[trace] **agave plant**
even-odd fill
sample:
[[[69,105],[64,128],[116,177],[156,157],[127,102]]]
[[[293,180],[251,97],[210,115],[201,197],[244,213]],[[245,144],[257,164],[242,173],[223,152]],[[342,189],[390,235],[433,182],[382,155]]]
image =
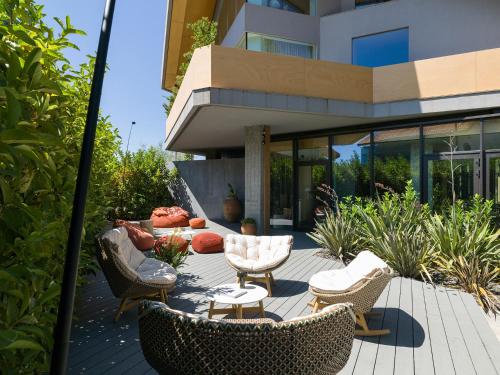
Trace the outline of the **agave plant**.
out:
[[[478,257],[474,256],[466,258],[462,255],[449,257],[441,255],[438,255],[435,262],[438,267],[445,272],[447,276],[456,279],[459,286],[464,290],[473,295],[480,306],[487,312],[489,311],[495,315],[500,312],[500,300],[496,294],[492,291],[492,286],[497,283],[500,276],[500,267],[491,264]]]
[[[350,217],[343,216],[339,211],[335,212],[332,210],[326,210],[325,220],[317,223],[312,233],[306,234],[321,247],[327,250],[332,255],[336,257],[345,263],[346,259],[353,257],[358,252],[359,236],[356,224]]]

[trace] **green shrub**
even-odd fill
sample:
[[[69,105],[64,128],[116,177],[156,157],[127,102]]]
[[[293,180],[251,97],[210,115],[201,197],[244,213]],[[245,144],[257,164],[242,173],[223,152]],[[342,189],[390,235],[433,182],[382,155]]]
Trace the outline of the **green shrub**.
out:
[[[156,258],[171,265],[176,270],[180,268],[185,262],[189,253],[187,249],[184,251],[180,251],[180,246],[179,241],[183,241],[183,239],[175,229],[173,234],[169,236],[165,236],[156,243],[154,249],[154,254]]]
[[[0,368],[7,373],[39,373],[47,371],[52,344],[52,331],[55,321],[76,177],[94,62],[92,58],[75,71],[62,54],[64,49],[74,47],[68,39],[71,34],[84,34],[72,26],[70,20],[57,20],[61,29],[58,34],[43,22],[43,8],[30,0],[5,0],[0,3],[0,251]],[[106,117],[99,116],[91,182],[89,188],[80,270],[80,276],[96,268],[92,258],[93,248],[90,244],[93,236],[103,223],[111,191],[110,180],[116,160],[114,156],[121,143]]]

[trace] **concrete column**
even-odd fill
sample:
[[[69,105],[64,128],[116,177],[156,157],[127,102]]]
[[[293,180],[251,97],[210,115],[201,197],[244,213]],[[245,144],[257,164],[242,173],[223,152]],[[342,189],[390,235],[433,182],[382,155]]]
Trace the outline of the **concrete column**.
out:
[[[255,219],[257,223],[257,230],[260,235],[269,233],[269,215],[270,203],[269,199],[270,191],[269,151],[270,141],[270,132],[268,126],[254,126],[245,128],[245,217],[250,217]]]

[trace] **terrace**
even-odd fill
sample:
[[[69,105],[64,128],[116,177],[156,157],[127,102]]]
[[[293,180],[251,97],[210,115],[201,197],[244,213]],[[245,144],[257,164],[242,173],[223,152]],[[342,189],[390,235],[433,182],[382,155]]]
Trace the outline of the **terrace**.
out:
[[[484,315],[471,295],[457,290],[431,286],[416,280],[397,277],[388,285],[374,308],[383,313],[382,318],[373,319],[369,323],[373,329],[382,326],[391,330],[390,335],[378,337],[356,337],[349,360],[341,374],[479,374],[500,374],[500,346]],[[139,342],[136,309],[126,312],[116,324],[112,319],[119,302],[113,296],[103,275],[100,271],[96,277],[92,277],[77,299],[77,318],[73,325],[70,351],[69,368],[70,373],[109,374],[132,374],[155,373],[144,359]],[[274,273],[277,283],[273,290],[273,297],[267,297],[264,301],[266,316],[276,320],[284,320],[310,313],[310,308],[307,304],[312,297],[308,290],[308,281],[311,275],[319,271],[342,267],[339,263],[317,255],[318,249],[304,234],[296,232],[294,236],[294,246],[290,259]],[[207,315],[208,303],[205,295],[208,288],[228,282],[234,282],[236,272],[229,267],[221,253],[206,255],[192,253],[181,270],[176,289],[169,298],[169,305],[175,309]],[[232,229],[209,221],[206,229],[223,235],[231,233]]]

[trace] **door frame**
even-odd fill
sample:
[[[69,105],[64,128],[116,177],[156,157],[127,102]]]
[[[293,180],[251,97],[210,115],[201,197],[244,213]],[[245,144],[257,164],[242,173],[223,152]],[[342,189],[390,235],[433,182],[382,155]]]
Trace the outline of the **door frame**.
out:
[[[485,195],[486,199],[492,199],[490,193],[491,195],[490,186],[490,179],[491,177],[489,172],[490,160],[493,158],[500,158],[500,151],[486,151],[485,154],[485,166],[484,170],[485,182]]]
[[[452,154],[454,160],[465,160],[469,159],[474,161],[474,169],[473,194],[482,194],[482,178],[483,172],[481,166],[481,151],[473,151],[469,152],[464,152],[448,153],[450,152],[435,154],[423,155],[422,161],[423,165],[422,188],[424,201],[429,202],[428,182],[429,180],[429,161],[438,160],[445,160],[449,161]]]

